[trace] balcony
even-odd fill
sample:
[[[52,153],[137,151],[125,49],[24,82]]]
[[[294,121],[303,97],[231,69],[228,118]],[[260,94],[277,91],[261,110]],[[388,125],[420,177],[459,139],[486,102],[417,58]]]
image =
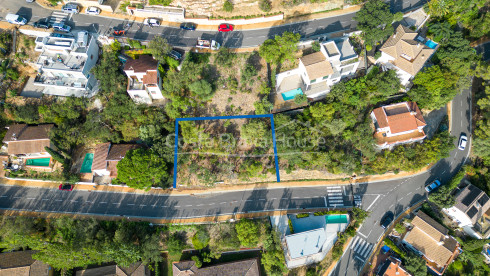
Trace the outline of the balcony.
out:
[[[44,70],[45,69],[63,70],[72,71],[78,71],[76,72],[82,71],[86,61],[86,57],[79,55],[74,55],[55,53],[51,53],[45,52],[38,58],[38,64],[42,66]]]
[[[86,79],[82,79],[65,77],[49,77],[42,75],[37,75],[34,81],[34,85],[49,86],[57,86],[68,87],[74,89],[85,90],[86,85],[87,81]]]
[[[139,82],[137,79],[129,78],[128,83],[127,91],[134,90],[145,90],[145,88],[143,82]]]

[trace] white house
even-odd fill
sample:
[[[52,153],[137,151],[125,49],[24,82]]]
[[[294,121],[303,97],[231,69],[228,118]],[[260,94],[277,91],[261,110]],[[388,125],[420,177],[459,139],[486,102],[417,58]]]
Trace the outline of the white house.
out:
[[[329,92],[332,85],[338,82],[344,77],[354,75],[359,65],[359,61],[358,57],[349,41],[349,37],[343,37],[338,39],[322,43],[319,52],[307,55],[300,58],[299,64],[298,68],[281,73],[276,75],[276,92],[283,95],[285,101],[293,99],[296,94],[304,94],[311,99],[324,97]]]
[[[379,148],[388,149],[400,144],[410,143],[423,140],[426,136],[423,128],[427,125],[420,110],[415,102],[403,102],[377,108],[372,111],[370,115],[373,121],[375,129],[374,137]]]
[[[149,55],[142,55],[136,59],[128,59],[124,67],[124,71],[128,78],[128,84],[127,91],[131,98],[136,102],[150,104],[155,100],[164,100],[161,89],[162,80],[158,70],[158,62]]]
[[[443,212],[449,216],[460,227],[469,235],[475,238],[480,239],[488,238],[490,235],[490,221],[489,216],[490,202],[489,197],[481,190],[472,184],[468,184],[465,188],[461,190],[456,198],[455,205],[449,208],[444,208]]]
[[[98,59],[99,48],[95,39],[87,32],[83,31],[78,33],[76,37],[69,35],[54,33],[46,37],[37,37],[35,50],[42,53],[37,62],[39,68],[39,72],[34,81],[34,85],[43,86],[43,93],[48,95],[86,97],[92,97],[97,91],[97,81],[94,75],[90,71],[95,65]]]
[[[403,86],[407,86],[412,78],[421,70],[436,50],[437,44],[421,36],[415,31],[413,31],[403,25],[399,25],[397,28],[395,33],[384,43],[380,49],[382,56],[376,60],[376,64],[379,64],[387,69],[392,69],[396,70]]]

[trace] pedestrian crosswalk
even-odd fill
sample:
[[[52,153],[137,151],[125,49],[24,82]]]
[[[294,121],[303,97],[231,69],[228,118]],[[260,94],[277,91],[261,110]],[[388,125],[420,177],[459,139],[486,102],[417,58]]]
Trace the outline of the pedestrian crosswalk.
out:
[[[344,205],[344,195],[345,191],[343,186],[328,186],[327,189],[327,195],[328,203],[327,207],[343,207]]]
[[[68,14],[63,12],[54,11],[49,18],[49,22],[52,24],[57,23],[63,23],[67,20],[68,16]]]
[[[373,244],[366,241],[359,236],[356,236],[353,241],[351,245],[351,249],[353,250],[356,257],[357,258],[361,259],[363,261],[368,257],[374,245]]]

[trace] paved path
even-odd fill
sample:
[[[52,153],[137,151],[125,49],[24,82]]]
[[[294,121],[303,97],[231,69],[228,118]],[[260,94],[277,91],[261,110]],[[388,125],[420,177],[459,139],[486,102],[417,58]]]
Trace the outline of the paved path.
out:
[[[148,40],[157,35],[163,35],[173,46],[188,47],[194,46],[199,36],[205,39],[213,39],[223,44],[223,46],[231,48],[241,48],[254,47],[263,43],[267,39],[281,34],[286,31],[300,33],[303,39],[313,36],[329,33],[350,31],[355,29],[356,23],[353,19],[355,13],[350,13],[332,17],[302,22],[291,23],[268,28],[220,33],[216,31],[187,31],[174,27],[163,27],[165,26],[151,28],[140,23],[136,22],[129,22],[126,20],[81,14],[69,16],[65,19],[65,23],[74,27],[74,30],[87,30],[91,32],[102,34],[112,34],[112,28],[123,28],[128,23],[132,24],[127,33],[128,37],[136,39]],[[57,11],[46,9],[34,3],[27,3],[22,0],[0,0],[0,17],[4,18],[7,13],[11,12],[16,13],[25,17],[29,20],[30,25],[42,18],[59,16]],[[422,5],[426,0],[394,0],[390,2],[393,11],[406,11]]]

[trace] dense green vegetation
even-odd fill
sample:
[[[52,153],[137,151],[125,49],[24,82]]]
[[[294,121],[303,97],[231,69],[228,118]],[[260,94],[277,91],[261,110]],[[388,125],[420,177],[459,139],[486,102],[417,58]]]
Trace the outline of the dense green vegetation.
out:
[[[392,24],[394,20],[394,15],[390,11],[390,5],[381,0],[368,0],[363,6],[359,12],[357,12],[354,18],[358,23],[357,28],[362,31],[363,31],[362,36],[365,41],[366,45],[374,46],[388,38],[394,31]],[[397,13],[397,20],[401,16]]]

